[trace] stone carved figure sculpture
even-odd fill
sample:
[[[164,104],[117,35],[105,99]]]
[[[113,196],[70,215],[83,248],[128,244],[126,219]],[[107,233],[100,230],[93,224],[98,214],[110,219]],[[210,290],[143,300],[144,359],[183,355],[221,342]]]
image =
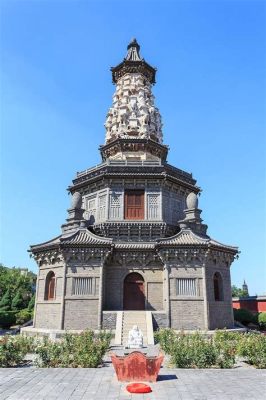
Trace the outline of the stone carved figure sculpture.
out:
[[[141,331],[138,327],[137,325],[134,325],[132,329],[129,331],[128,342],[128,348],[142,348],[143,346],[143,335]]]
[[[154,97],[152,93],[152,82],[143,75],[143,72],[136,63],[136,72],[130,71],[124,73],[115,80],[116,88],[113,98],[113,103],[109,111],[111,118],[107,118],[105,126],[106,130],[106,143],[121,137],[136,138],[150,138],[162,144],[162,125],[159,111],[154,104]],[[134,65],[134,62],[144,61],[139,54],[136,56],[138,52],[137,48],[130,46],[125,60],[130,60]],[[126,115],[122,114],[126,111]]]

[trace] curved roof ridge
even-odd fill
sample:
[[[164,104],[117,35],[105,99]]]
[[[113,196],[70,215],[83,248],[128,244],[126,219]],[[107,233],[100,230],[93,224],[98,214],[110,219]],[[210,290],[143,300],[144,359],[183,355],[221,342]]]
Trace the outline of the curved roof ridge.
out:
[[[236,246],[227,245],[220,242],[216,240],[211,238],[210,241],[211,244],[221,247],[224,247],[236,250],[237,251],[238,251],[238,247]]]
[[[62,235],[60,235],[56,237],[45,242],[33,245],[30,245],[31,250],[33,248],[44,246],[48,246],[54,244],[58,244],[60,243],[60,239]]]
[[[61,243],[64,244],[96,244],[94,245],[101,244],[111,244],[113,243],[113,239],[99,236],[93,233],[86,228],[80,228],[77,230],[71,235],[67,237],[61,237]]]
[[[163,238],[159,240],[158,239],[158,243],[167,243],[174,242],[172,243],[184,241],[181,239],[185,239],[185,237],[193,236],[192,237],[192,241],[194,238],[194,243],[196,239],[196,241],[198,241],[206,243],[211,239],[206,235],[206,237],[202,235],[198,234],[197,234],[190,229],[188,228],[184,228],[186,229],[181,229],[178,233],[172,236],[167,238]],[[191,244],[193,243],[188,243]]]

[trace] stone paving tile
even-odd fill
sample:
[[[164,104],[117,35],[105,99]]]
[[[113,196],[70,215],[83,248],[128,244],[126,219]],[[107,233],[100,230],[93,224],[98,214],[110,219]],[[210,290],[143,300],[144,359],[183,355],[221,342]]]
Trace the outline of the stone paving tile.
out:
[[[134,399],[153,400],[264,400],[266,391],[266,370],[245,369],[239,370],[196,370],[172,369],[162,368],[158,382],[150,384],[154,392],[143,395],[132,395],[126,391],[126,383],[117,382],[112,365],[103,368],[91,369],[47,369],[25,368],[0,369],[0,400],[7,400],[124,400]]]

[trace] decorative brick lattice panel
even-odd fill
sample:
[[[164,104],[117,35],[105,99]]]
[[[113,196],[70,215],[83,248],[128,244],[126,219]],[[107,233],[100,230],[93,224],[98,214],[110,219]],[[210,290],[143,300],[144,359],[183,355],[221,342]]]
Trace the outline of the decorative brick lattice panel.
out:
[[[158,194],[149,194],[148,197],[148,219],[151,220],[158,220],[160,212],[159,211],[159,205],[160,195]]]
[[[176,279],[176,292],[177,296],[195,296],[197,295],[196,286],[196,279],[192,278],[178,278],[180,279]]]
[[[121,205],[122,203],[121,198],[122,198],[121,194],[113,193],[112,193],[110,197],[110,219],[120,219],[121,215]]]
[[[75,295],[94,295],[95,293],[95,279],[87,277],[81,277],[77,278],[74,278],[73,283],[73,287],[72,294]]]

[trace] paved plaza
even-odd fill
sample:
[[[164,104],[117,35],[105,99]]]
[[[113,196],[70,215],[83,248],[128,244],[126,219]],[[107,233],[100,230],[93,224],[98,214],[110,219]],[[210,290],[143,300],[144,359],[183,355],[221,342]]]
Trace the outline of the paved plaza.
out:
[[[130,395],[126,390],[126,384],[117,381],[112,365],[108,364],[104,367],[92,369],[56,369],[26,368],[12,368],[0,369],[0,400],[69,400],[102,400],[106,399],[119,400],[133,399],[184,400],[242,400],[246,399],[253,400],[264,400],[266,392],[266,370],[258,370],[250,368],[242,368],[230,370],[190,370],[161,368],[158,382],[150,384],[153,392],[145,395],[139,394]]]

